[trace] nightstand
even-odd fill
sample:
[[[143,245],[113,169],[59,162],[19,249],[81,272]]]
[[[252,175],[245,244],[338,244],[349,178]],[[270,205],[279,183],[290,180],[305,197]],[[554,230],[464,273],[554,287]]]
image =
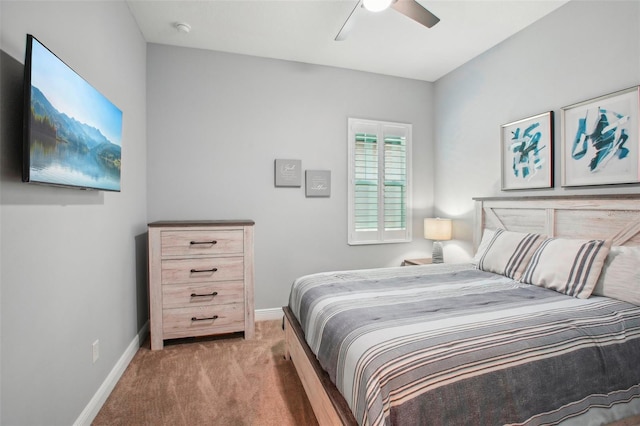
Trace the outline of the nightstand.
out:
[[[418,259],[405,259],[402,264],[402,266],[418,265],[422,265],[431,264],[432,262],[432,258],[420,258]]]

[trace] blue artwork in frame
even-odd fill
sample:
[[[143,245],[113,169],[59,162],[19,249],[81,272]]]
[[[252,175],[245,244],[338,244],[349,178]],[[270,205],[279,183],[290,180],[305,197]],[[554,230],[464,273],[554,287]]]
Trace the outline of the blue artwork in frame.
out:
[[[502,169],[501,176],[502,190],[549,188],[553,186],[553,112],[549,111],[541,114],[509,123],[501,126],[501,155]]]
[[[640,172],[639,117],[640,103],[639,86],[631,88],[562,108],[562,186],[578,186],[635,183],[640,182]]]

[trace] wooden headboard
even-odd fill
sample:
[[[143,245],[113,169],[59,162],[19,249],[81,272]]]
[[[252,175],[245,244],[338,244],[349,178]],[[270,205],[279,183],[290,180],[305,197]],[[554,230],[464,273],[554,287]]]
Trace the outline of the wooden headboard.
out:
[[[476,250],[480,242],[483,230],[501,228],[513,231],[538,233],[556,237],[591,239],[613,239],[612,245],[640,245],[640,193],[630,195],[610,195],[510,197],[474,198],[475,210],[473,243]]]

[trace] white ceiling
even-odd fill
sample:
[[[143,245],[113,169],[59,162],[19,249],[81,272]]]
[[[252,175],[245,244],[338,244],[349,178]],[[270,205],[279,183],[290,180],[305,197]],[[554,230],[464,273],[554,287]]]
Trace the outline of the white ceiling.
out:
[[[359,18],[345,41],[337,42],[334,38],[358,0],[140,0],[126,0],[147,42],[221,51],[352,69],[428,81],[434,81],[561,6],[569,0],[417,0],[425,7],[441,19],[440,23],[428,29],[392,9],[377,13],[359,10]],[[173,25],[179,22],[187,22],[192,28],[189,34],[178,32]]]

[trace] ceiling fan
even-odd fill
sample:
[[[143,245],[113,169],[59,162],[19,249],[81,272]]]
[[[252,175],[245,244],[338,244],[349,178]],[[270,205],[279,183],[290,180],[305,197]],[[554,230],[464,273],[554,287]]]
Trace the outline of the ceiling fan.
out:
[[[425,8],[415,0],[359,0],[335,38],[336,42],[345,40],[354,25],[359,13],[359,9],[363,8],[373,12],[378,12],[386,9],[390,7],[417,22],[429,28],[438,23],[441,20]]]

